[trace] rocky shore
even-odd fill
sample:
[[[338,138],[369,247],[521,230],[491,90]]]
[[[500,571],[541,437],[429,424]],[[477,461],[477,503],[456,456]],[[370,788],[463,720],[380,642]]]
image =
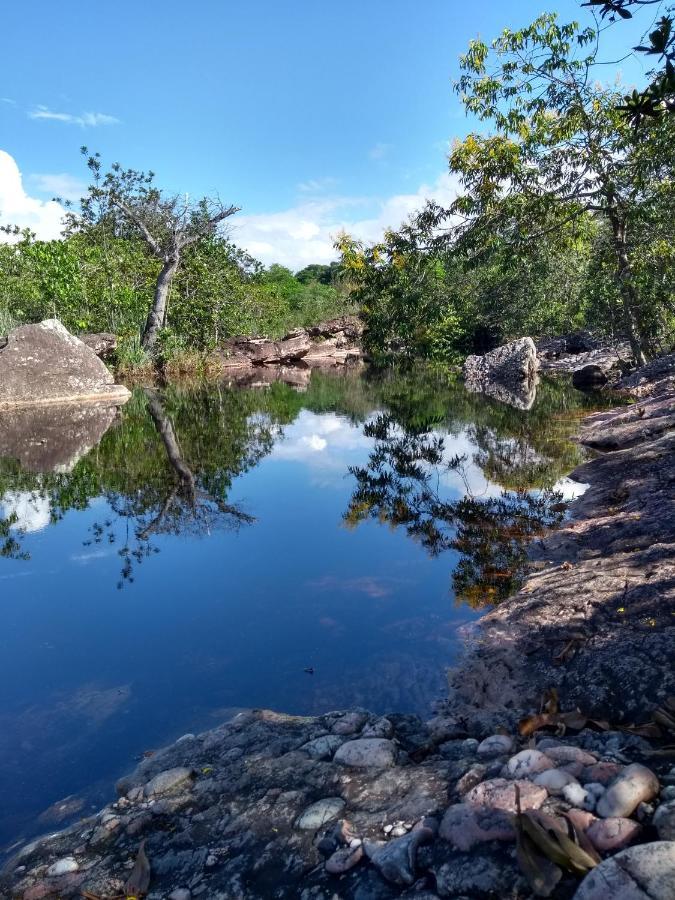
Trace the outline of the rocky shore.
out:
[[[329,900],[552,897],[585,899],[672,900],[675,896],[675,563],[675,356],[624,378],[618,388],[635,402],[585,419],[579,439],[599,454],[573,473],[589,490],[572,504],[568,521],[532,547],[532,570],[520,591],[480,620],[469,640],[463,659],[450,676],[450,696],[429,722],[405,715],[374,716],[363,710],[337,711],[309,719],[253,710],[201,735],[188,735],[144,761],[117,785],[117,798],[97,814],[19,849],[0,874],[0,896],[15,899],[141,897],[158,900],[290,898]]]

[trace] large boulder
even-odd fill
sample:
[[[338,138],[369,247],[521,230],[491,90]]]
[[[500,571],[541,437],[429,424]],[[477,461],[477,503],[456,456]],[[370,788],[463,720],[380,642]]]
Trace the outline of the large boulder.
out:
[[[36,404],[66,403],[84,401],[111,401],[124,404],[131,394],[125,387],[114,384],[113,376],[93,350],[67,331],[60,321],[53,319],[37,324],[20,326],[9,333],[6,343],[0,350],[0,408]]]
[[[524,385],[530,385],[534,383],[539,364],[535,345],[531,337],[525,337],[497,348],[481,356],[469,356],[464,363],[463,372],[466,385],[472,391],[484,391],[489,385],[498,384],[519,389]]]
[[[79,339],[95,352],[97,356],[103,359],[109,359],[114,353],[117,348],[117,336],[111,333],[102,332],[100,333],[83,333],[78,335]]]

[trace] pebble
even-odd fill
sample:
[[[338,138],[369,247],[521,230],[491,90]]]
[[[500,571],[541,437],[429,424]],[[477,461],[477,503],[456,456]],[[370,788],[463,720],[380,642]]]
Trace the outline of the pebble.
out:
[[[386,768],[393,767],[396,762],[396,747],[392,741],[386,739],[370,738],[365,738],[346,742],[336,751],[334,758],[334,762],[353,767],[371,767]]]
[[[537,750],[531,749],[527,749],[521,751],[509,759],[505,767],[505,776],[515,778],[522,778],[539,773],[548,769],[555,768],[555,763],[545,754]]]
[[[477,844],[491,840],[508,841],[515,840],[515,832],[509,814],[502,810],[459,803],[452,806],[447,809],[442,819],[439,831],[440,837],[452,844],[458,850],[467,851]]]
[[[565,815],[571,820],[577,829],[584,832],[598,819],[592,813],[576,808],[571,808]]]
[[[71,857],[66,857],[52,864],[47,870],[47,876],[52,877],[59,876],[77,871],[79,868],[77,861]]]
[[[547,792],[544,788],[524,780],[509,781],[503,778],[495,778],[483,782],[469,791],[465,798],[465,802],[478,806],[486,806],[491,808],[504,810],[516,813],[516,787],[519,787],[521,810],[538,809],[547,798]]]
[[[585,769],[581,778],[582,783],[591,782],[595,782],[607,785],[617,777],[624,768],[618,763],[607,761],[602,761]]]
[[[543,787],[552,795],[558,795],[562,794],[564,788],[569,785],[578,785],[576,779],[569,773],[561,769],[551,769],[540,773],[533,778],[534,783]]]
[[[637,762],[626,767],[611,783],[604,794],[599,800],[597,806],[597,814],[604,818],[630,816],[641,802],[647,802],[657,796],[660,788],[659,781],[651,770]]]
[[[179,791],[193,781],[193,773],[192,769],[185,767],[176,767],[165,771],[158,774],[145,785],[144,793],[146,798],[155,797]]]
[[[332,732],[337,735],[351,735],[360,731],[366,723],[368,719],[368,714],[358,711],[354,711],[348,713],[340,718],[332,728]]]
[[[580,763],[584,766],[593,766],[597,761],[597,757],[589,753],[578,747],[563,745],[546,748],[546,755],[556,763]]]
[[[675,799],[661,804],[654,815],[653,824],[656,828],[658,836],[662,840],[675,841]]]
[[[303,830],[317,830],[323,825],[332,820],[337,818],[345,807],[345,801],[340,798],[335,797],[333,798],[325,798],[318,801],[307,807],[297,820],[296,826]]]
[[[578,783],[568,785],[562,789],[562,794],[565,800],[572,806],[589,811],[591,811],[595,808],[596,800],[595,796],[587,791]]]
[[[482,741],[476,749],[479,756],[486,759],[506,755],[512,751],[514,744],[513,739],[507,735],[496,734],[489,737]]]
[[[348,871],[358,864],[363,857],[364,853],[362,844],[358,842],[357,846],[341,848],[334,852],[325,863],[325,868],[328,873],[333,874],[342,874]]]
[[[574,900],[638,900],[675,900],[675,841],[660,841],[628,848],[605,860],[585,877],[574,896]]]
[[[603,852],[620,850],[632,843],[638,837],[643,827],[632,819],[620,817],[613,818],[597,819],[587,828],[586,833],[597,850]]]

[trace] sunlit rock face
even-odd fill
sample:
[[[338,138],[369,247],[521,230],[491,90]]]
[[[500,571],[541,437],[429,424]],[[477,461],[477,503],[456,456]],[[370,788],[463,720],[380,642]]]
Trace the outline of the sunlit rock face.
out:
[[[17,460],[25,471],[37,473],[70,471],[81,458],[99,442],[116,417],[117,409],[113,404],[87,404],[83,405],[47,405],[0,409],[0,458]]]
[[[487,386],[496,384],[510,388],[519,399],[513,404],[526,410],[531,405],[527,388],[534,383],[539,365],[536,347],[531,338],[524,337],[495,349],[482,356],[469,356],[464,363],[463,372],[467,388],[476,391],[485,391]],[[508,399],[502,402],[512,402]],[[520,397],[524,392],[525,398]]]

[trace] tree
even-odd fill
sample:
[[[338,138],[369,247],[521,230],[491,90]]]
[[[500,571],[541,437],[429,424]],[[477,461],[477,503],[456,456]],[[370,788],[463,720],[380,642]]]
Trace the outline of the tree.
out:
[[[635,216],[659,184],[673,177],[671,117],[645,124],[637,134],[618,110],[618,92],[603,89],[594,82],[593,73],[597,52],[597,33],[590,28],[580,30],[575,23],[562,25],[549,13],[519,31],[507,30],[489,46],[476,39],[461,60],[462,75],[456,87],[468,112],[496,126],[493,135],[471,134],[452,148],[449,169],[458,174],[466,190],[445,213],[444,219],[460,218],[452,231],[455,240],[464,241],[469,251],[477,252],[507,238],[513,253],[525,252],[534,244],[548,240],[570,224],[591,213],[610,226],[622,325],[638,363],[646,362],[649,341],[641,320],[642,311],[629,232]]]
[[[218,199],[205,198],[192,202],[187,195],[167,195],[154,185],[154,173],[122,168],[119,163],[114,163],[108,172],[103,174],[100,153],[89,154],[87,147],[81,147],[93,179],[87,195],[81,200],[81,212],[69,214],[67,228],[71,233],[111,226],[115,235],[131,230],[142,238],[153,257],[162,262],[155,284],[154,293],[140,342],[145,349],[152,349],[156,344],[159,332],[165,323],[171,286],[186,249],[216,234],[222,222],[239,211],[239,207],[223,205]]]

